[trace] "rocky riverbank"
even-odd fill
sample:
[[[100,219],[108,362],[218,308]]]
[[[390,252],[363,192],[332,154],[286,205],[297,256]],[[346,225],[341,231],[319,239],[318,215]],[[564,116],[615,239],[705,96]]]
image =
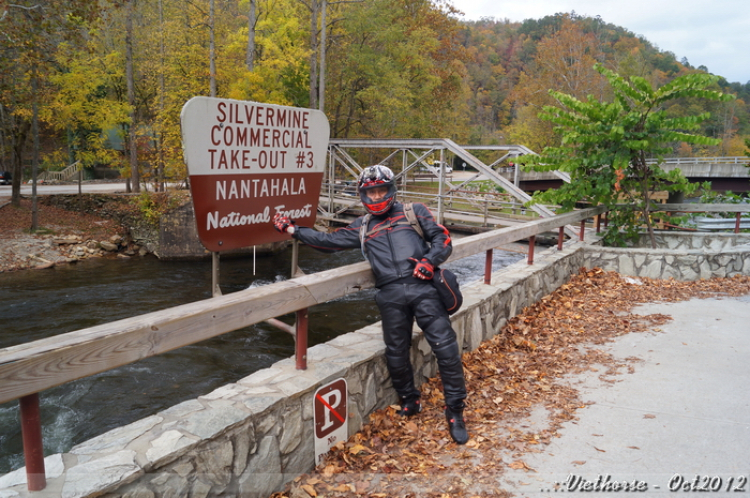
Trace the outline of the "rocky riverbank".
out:
[[[48,197],[39,199],[37,211],[38,229],[34,234],[30,232],[32,221],[32,199],[22,198],[20,207],[16,208],[7,200],[0,200],[0,272],[50,268],[56,265],[73,263],[82,259],[98,257],[118,257],[123,258],[147,254],[146,249],[133,243],[122,221],[136,215],[129,201],[113,202],[105,196],[88,198],[92,204],[82,211],[73,211],[59,206],[61,200]]]

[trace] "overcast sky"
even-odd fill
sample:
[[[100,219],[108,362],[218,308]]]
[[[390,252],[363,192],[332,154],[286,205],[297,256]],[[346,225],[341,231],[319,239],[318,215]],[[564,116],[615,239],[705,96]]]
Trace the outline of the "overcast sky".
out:
[[[711,73],[725,77],[730,82],[747,83],[750,79],[750,0],[453,0],[454,6],[466,13],[462,20],[477,20],[483,17],[492,17],[498,20],[522,21],[526,19],[537,19],[557,13],[574,13],[591,17],[600,16],[604,22],[617,25],[645,38],[661,50],[673,52],[679,62],[685,56],[693,67],[706,66]]]

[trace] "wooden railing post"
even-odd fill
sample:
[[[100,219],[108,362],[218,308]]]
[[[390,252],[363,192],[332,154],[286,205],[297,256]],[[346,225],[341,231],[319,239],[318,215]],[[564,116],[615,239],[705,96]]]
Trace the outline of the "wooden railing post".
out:
[[[558,242],[557,248],[560,252],[563,248],[564,232],[564,227],[559,227]]]
[[[485,261],[485,265],[484,284],[489,285],[491,282],[492,267],[493,255],[493,248],[486,251]]]
[[[533,235],[529,237],[528,263],[530,265],[532,265],[534,260],[535,238],[537,236]]]
[[[584,219],[582,220],[581,220],[579,237],[579,241],[584,241],[585,235],[585,226],[586,220]]]
[[[307,358],[308,336],[308,309],[306,308],[296,312],[296,325],[295,346],[296,370],[303,370],[307,369]]]
[[[29,491],[38,491],[46,488],[46,478],[43,449],[39,396],[37,392],[23,397],[20,400],[20,407],[22,427],[22,436],[27,479],[27,486]]]

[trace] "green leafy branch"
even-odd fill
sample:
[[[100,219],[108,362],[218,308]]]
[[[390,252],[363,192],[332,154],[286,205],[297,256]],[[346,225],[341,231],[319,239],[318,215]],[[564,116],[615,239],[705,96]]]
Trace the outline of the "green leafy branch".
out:
[[[559,188],[534,194],[533,202],[559,204],[564,212],[574,209],[577,203],[585,201],[595,205],[605,204],[610,210],[610,224],[603,237],[607,245],[623,245],[627,240],[634,239],[645,224],[654,247],[655,241],[651,216],[651,196],[658,191],[693,193],[698,185],[691,185],[678,169],[667,172],[661,168],[665,155],[672,150],[671,143],[677,141],[705,145],[717,145],[721,140],[691,133],[710,117],[709,113],[674,118],[667,115],[666,104],[674,99],[697,98],[724,101],[732,100],[734,96],[707,89],[718,81],[718,77],[701,73],[683,75],[655,90],[645,78],[631,76],[628,80],[597,63],[595,69],[607,79],[615,95],[611,102],[599,102],[591,96],[584,100],[553,90],[548,91],[563,107],[547,106],[539,113],[540,118],[552,122],[562,138],[559,146],[546,148],[541,155],[523,157],[521,162],[528,169],[539,171],[561,170],[570,174],[572,180]]]

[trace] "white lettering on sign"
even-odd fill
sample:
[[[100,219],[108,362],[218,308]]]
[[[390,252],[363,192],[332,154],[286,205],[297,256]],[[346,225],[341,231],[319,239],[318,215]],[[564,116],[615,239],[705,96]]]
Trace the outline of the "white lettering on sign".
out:
[[[325,431],[334,425],[334,421],[332,417],[333,412],[340,404],[342,400],[341,392],[337,390],[333,390],[327,393],[319,395],[323,400],[329,409],[324,411],[324,423],[319,430]],[[338,414],[336,414],[339,418]]]
[[[285,177],[277,178],[269,178],[271,179],[235,180],[230,181],[222,180],[216,180],[216,200],[255,198],[275,196],[303,195],[307,193],[304,178],[289,178]]]
[[[218,211],[210,212],[207,213],[207,230],[236,226],[240,226],[267,223],[271,222],[270,211],[268,205],[261,213],[245,215],[235,212],[230,213],[221,217]]]
[[[275,207],[276,214],[281,214],[285,216],[289,217],[293,219],[297,219],[305,217],[308,217],[312,215],[312,204],[307,204],[301,209],[293,209],[285,210],[285,205],[280,205]]]
[[[262,212],[251,214],[242,214],[237,212],[233,212],[222,216],[219,211],[208,212],[206,218],[206,229],[210,230],[214,229],[267,223],[271,223],[270,209],[267,205]],[[275,212],[294,219],[308,217],[312,215],[312,204],[306,204],[302,208],[285,210],[285,206],[281,205],[274,208]]]

